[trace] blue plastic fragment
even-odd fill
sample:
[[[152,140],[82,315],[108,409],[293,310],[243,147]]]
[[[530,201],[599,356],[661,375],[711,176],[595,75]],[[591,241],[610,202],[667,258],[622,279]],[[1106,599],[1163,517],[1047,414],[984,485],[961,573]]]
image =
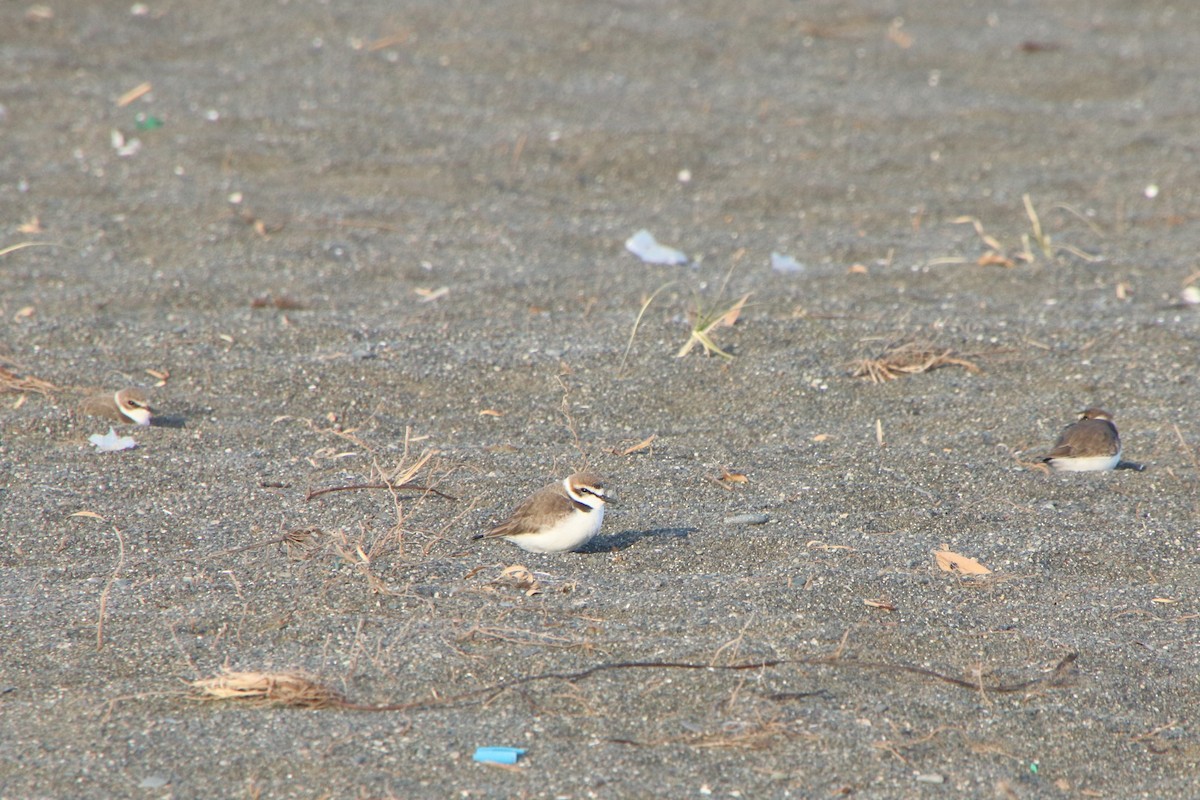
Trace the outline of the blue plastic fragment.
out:
[[[484,763],[492,763],[510,765],[515,764],[520,756],[524,755],[526,751],[520,748],[487,746],[477,748],[473,757],[474,761]]]

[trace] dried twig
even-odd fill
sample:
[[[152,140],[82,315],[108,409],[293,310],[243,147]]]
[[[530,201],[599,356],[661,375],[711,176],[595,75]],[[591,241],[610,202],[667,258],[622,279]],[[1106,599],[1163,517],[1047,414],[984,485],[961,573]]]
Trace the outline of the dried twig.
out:
[[[20,377],[4,367],[0,365],[0,393],[9,392],[18,392],[23,393],[32,392],[47,395],[60,389],[53,384],[32,376]]]
[[[102,650],[103,646],[103,636],[108,597],[112,587],[125,563],[125,545],[122,531],[114,526],[113,529],[116,534],[119,545],[119,555],[117,564],[110,576],[101,594],[97,626],[97,634],[96,647],[97,651]]]
[[[394,484],[390,483],[369,483],[328,487],[315,490],[309,490],[304,500],[309,501],[317,497],[333,492],[355,490],[377,490],[381,489],[394,490],[409,490],[422,492],[435,495],[448,500],[457,501],[458,497],[449,495],[431,487],[409,483]]]
[[[851,363],[852,377],[865,377],[873,383],[883,383],[908,374],[917,374],[948,366],[959,366],[975,374],[981,371],[977,364],[965,358],[948,348],[935,348],[929,344],[911,342],[891,347],[877,358],[864,358]]]
[[[412,711],[463,704],[489,702],[507,690],[537,682],[559,680],[574,683],[604,672],[635,669],[677,669],[707,671],[754,671],[787,664],[844,667],[911,674],[936,680],[973,691],[984,689],[999,693],[1017,693],[1041,686],[1050,687],[1061,686],[1067,682],[1077,655],[1072,653],[1063,658],[1050,675],[1013,683],[983,687],[981,681],[972,682],[913,665],[843,660],[840,647],[832,656],[816,658],[774,659],[727,665],[658,661],[633,661],[601,664],[575,672],[547,672],[506,681],[455,695],[405,703],[374,705],[351,702],[340,692],[299,671],[270,672],[225,670],[219,675],[189,682],[193,699],[205,701],[240,700],[256,705],[316,709],[332,708],[376,712]],[[778,735],[788,735],[788,731],[768,723],[744,736],[701,736],[685,743],[700,746],[756,747]]]

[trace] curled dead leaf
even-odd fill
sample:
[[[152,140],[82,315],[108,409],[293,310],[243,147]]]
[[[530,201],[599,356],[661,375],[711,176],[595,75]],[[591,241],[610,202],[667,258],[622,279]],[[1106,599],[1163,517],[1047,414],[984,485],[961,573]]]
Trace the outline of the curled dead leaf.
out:
[[[541,585],[532,572],[525,565],[516,564],[506,567],[502,572],[502,578],[507,579],[514,587],[524,591],[527,596],[533,596],[542,593]]]
[[[34,216],[17,227],[20,233],[33,234],[37,234],[41,233],[45,230],[37,216]]]
[[[748,478],[744,473],[733,472],[722,466],[722,473],[720,480],[724,482],[744,484],[749,482]]]

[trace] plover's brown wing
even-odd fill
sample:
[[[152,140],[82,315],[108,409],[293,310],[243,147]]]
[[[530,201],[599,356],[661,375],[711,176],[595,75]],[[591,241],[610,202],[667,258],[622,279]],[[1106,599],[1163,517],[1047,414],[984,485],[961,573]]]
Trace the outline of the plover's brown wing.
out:
[[[543,488],[519,505],[506,520],[490,530],[473,538],[494,538],[538,532],[549,526],[554,520],[572,512],[575,506],[563,490],[562,484],[557,482]]]
[[[99,417],[118,421],[129,422],[118,410],[113,392],[95,392],[83,398],[78,405],[79,412],[85,415]]]
[[[1099,419],[1086,419],[1068,426],[1045,458],[1072,458],[1098,456],[1110,456],[1120,451],[1119,438],[1115,427],[1109,420]]]

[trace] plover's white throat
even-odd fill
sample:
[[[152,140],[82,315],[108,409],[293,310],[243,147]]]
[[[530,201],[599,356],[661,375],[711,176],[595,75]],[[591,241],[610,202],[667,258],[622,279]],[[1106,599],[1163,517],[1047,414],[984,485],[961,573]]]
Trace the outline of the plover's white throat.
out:
[[[1042,460],[1056,472],[1071,471],[1105,471],[1115,469],[1121,460],[1121,446],[1118,432],[1109,413],[1099,408],[1090,408],[1080,413],[1080,420],[1066,427],[1053,448]]]
[[[591,472],[578,472],[561,481],[548,485],[520,504],[504,522],[485,533],[474,535],[473,539],[503,538],[530,552],[539,553],[556,553],[577,550],[591,540],[599,532],[604,516],[605,504],[613,499],[605,488],[603,479]]]
[[[151,423],[152,411],[144,394],[136,388],[125,388],[112,393],[100,393],[88,396],[80,404],[81,413],[125,423],[130,423],[145,426]]]

